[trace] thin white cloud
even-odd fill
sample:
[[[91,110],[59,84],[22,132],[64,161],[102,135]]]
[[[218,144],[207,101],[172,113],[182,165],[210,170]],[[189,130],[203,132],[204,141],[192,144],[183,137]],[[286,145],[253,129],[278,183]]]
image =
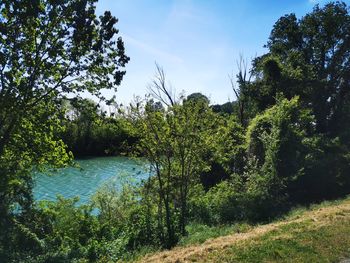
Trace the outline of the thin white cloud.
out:
[[[207,24],[208,20],[206,19],[197,12],[195,12],[188,6],[182,6],[174,5],[171,11],[168,16],[168,21],[177,21],[177,22],[181,21],[185,23],[189,22],[193,22],[201,24]]]
[[[154,60],[166,60],[172,63],[179,63],[179,64],[183,62],[183,59],[171,53],[155,48],[152,46],[134,38],[128,35],[124,34],[122,35],[123,39],[127,45],[129,44],[145,52],[154,56]]]
[[[330,1],[326,0],[308,0],[309,3],[314,5],[317,4],[322,4]]]

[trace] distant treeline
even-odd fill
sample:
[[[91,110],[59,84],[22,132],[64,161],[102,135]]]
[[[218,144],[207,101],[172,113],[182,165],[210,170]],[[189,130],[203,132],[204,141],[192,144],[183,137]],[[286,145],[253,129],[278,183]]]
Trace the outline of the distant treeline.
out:
[[[113,112],[104,111],[98,103],[91,99],[77,98],[72,99],[63,99],[61,103],[61,109],[63,113],[61,118],[64,128],[60,135],[61,138],[75,157],[92,156],[105,156],[132,155],[136,154],[136,150],[139,136],[134,126],[127,120],[123,111],[123,107],[116,105],[109,107],[113,108]],[[238,102],[234,101],[210,106],[215,113],[232,115],[237,113]],[[204,99],[209,105],[209,99],[204,95],[200,93],[194,93],[188,96],[186,100],[193,100]]]
[[[64,129],[60,136],[67,146],[69,151],[73,153],[75,157],[90,156],[99,156],[132,155],[133,147],[136,145],[138,138],[135,128],[120,114],[113,113],[109,115],[104,111],[100,107],[97,103],[89,99],[76,98],[71,100],[66,99],[62,100],[62,120]]]

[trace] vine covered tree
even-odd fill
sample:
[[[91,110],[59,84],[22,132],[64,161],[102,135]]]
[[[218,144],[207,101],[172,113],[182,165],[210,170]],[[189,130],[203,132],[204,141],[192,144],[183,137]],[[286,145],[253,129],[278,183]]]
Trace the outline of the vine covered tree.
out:
[[[343,2],[329,2],[323,6],[316,5],[312,11],[299,19],[293,14],[284,15],[274,25],[267,43],[268,53],[253,60],[251,72],[253,76],[251,82],[244,86],[240,85],[241,92],[246,91],[246,95],[242,99],[249,107],[249,111],[255,113],[266,113],[269,109],[278,107],[280,101],[284,98],[292,102],[298,96],[298,108],[310,112],[310,116],[313,116],[311,137],[313,145],[308,148],[307,161],[302,168],[303,175],[294,182],[288,193],[293,202],[307,202],[324,198],[334,198],[346,194],[350,183],[348,175],[350,168],[349,163],[350,93],[350,20],[349,7]],[[288,155],[292,147],[287,147],[283,150],[275,150],[284,154],[276,159],[289,168],[279,173],[282,177],[291,172],[296,175],[297,171],[292,167],[288,167],[292,162],[293,158]],[[257,120],[251,119],[249,127]],[[260,153],[256,150],[255,155],[259,157]],[[294,155],[300,151],[295,148]],[[283,135],[283,140],[287,140],[287,136]],[[293,142],[294,147],[299,144]],[[262,131],[258,131],[259,137]],[[268,145],[272,145],[271,139]],[[302,162],[297,161],[299,166]],[[303,119],[299,117],[299,122]]]
[[[350,44],[349,34],[350,30],[350,22],[349,7],[343,2],[331,2],[322,7],[316,5],[312,12],[299,19],[293,14],[289,14],[282,17],[275,23],[266,46],[270,52],[255,59],[252,70],[255,81],[250,87],[249,97],[254,101],[261,112],[276,103],[277,94],[282,93],[286,98],[290,99],[295,96],[299,96],[304,106],[310,107],[316,119],[316,131],[334,136],[345,128],[339,124],[347,122],[349,116],[349,104],[350,66],[349,62],[350,56],[349,50]]]

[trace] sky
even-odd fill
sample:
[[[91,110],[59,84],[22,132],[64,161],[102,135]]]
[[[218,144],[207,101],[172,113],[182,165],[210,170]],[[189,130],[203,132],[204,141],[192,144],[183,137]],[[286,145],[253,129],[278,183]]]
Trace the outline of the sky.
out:
[[[148,92],[148,87],[155,75],[156,70],[155,63],[159,64],[164,70],[168,81],[178,94],[183,92],[188,95],[194,92],[200,92],[208,96],[213,104],[235,100],[228,76],[237,74],[237,61],[241,56],[250,62],[255,56],[259,56],[267,52],[263,47],[266,43],[274,23],[283,15],[293,13],[299,18],[311,11],[314,5],[318,3],[322,5],[329,1],[317,0],[157,0],[99,0],[96,13],[101,14],[108,9],[113,15],[119,19],[117,26],[120,35],[123,39],[127,55],[131,58],[126,67],[126,74],[116,94],[117,102],[127,104],[132,100],[135,95],[142,96]],[[105,94],[110,95],[111,91]]]

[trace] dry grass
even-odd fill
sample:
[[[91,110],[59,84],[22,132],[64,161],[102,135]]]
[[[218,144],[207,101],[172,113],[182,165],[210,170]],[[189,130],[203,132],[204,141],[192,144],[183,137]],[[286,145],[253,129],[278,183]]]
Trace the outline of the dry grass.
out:
[[[350,200],[348,199],[339,204],[327,206],[304,212],[302,215],[291,217],[286,220],[274,223],[258,226],[245,233],[237,233],[213,239],[208,240],[204,243],[200,245],[193,245],[185,247],[177,247],[169,251],[164,251],[151,255],[147,255],[138,262],[234,262],[242,262],[258,262],[260,261],[249,260],[247,255],[241,256],[247,260],[239,259],[234,253],[240,252],[239,247],[250,248],[254,251],[254,247],[264,250],[261,246],[267,240],[270,242],[292,240],[299,237],[305,233],[315,233],[324,227],[328,227],[327,229],[334,227],[338,224],[344,226],[343,222],[350,222]],[[300,238],[303,245],[313,246],[313,238]],[[338,238],[342,242],[348,241],[328,234],[329,238],[336,243]],[[267,254],[266,262],[275,261],[279,261],[278,258],[276,260],[270,259],[271,255]],[[282,260],[281,262],[292,262],[294,261]],[[324,253],[322,252],[317,252],[318,247],[315,249],[316,253]],[[281,253],[294,253],[282,251]],[[350,232],[344,234],[350,235]],[[324,242],[328,242],[326,238]],[[344,253],[343,249],[340,253]]]

